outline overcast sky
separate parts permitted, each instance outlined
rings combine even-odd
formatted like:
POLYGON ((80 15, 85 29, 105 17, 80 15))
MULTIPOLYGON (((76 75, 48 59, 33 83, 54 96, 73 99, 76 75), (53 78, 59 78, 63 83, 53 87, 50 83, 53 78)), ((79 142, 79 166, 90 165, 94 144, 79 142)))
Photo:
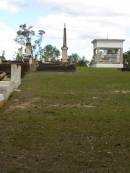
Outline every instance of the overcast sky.
POLYGON ((0 54, 2 53, 2 49, 6 51, 6 55, 8 58, 12 58, 17 50, 17 46, 14 41, 15 35, 16 37, 16 32, 20 24, 32 25, 36 28, 43 29, 46 33, 44 37, 43 46, 47 44, 51 44, 55 46, 61 50, 63 33, 63 28, 65 22, 67 26, 67 36, 68 40, 69 54, 73 53, 77 53, 81 56, 85 56, 89 61, 92 57, 92 46, 91 41, 96 38, 108 38, 112 38, 125 39, 124 46, 124 52, 130 48, 130 4, 129 0, 66 0, 0 0, 0 54))

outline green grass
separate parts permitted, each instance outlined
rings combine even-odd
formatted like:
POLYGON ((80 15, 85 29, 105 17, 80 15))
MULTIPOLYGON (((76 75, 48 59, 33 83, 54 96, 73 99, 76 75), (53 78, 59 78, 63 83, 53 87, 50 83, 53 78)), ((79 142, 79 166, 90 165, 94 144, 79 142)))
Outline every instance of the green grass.
POLYGON ((3 109, 0 110, 0 173, 84 173, 130 173, 130 73, 121 71, 114 69, 96 69, 78 68, 77 72, 73 73, 67 73, 37 72, 28 74, 23 80, 20 92, 15 92, 3 109))

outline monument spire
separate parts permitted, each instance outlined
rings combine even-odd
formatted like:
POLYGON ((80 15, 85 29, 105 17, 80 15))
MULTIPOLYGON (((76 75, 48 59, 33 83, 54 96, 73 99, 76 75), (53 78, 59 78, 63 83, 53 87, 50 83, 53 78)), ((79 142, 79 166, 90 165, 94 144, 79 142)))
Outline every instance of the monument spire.
POLYGON ((66 29, 66 24, 64 24, 64 29, 63 42, 63 47, 67 47, 67 42, 66 29))
POLYGON ((67 35, 66 28, 66 24, 64 24, 64 28, 63 39, 63 47, 61 48, 62 50, 62 61, 64 62, 68 62, 68 58, 67 51, 68 50, 67 43, 67 35))

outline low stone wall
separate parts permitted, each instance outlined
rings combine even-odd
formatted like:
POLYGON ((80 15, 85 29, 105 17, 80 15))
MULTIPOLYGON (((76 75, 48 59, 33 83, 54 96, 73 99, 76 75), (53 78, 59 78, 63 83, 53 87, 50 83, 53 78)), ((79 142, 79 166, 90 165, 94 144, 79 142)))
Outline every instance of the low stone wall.
POLYGON ((51 63, 53 64, 49 63, 51 64, 39 63, 39 66, 37 68, 38 71, 50 71, 63 72, 67 72, 76 71, 76 66, 73 64, 55 64, 51 63))

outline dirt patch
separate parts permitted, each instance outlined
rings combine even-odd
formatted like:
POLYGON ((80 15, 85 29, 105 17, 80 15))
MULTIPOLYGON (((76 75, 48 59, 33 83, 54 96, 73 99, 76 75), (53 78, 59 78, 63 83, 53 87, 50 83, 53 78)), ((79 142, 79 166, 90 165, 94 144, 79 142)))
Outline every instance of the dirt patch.
POLYGON ((96 106, 92 105, 84 105, 86 104, 83 105, 79 103, 77 104, 50 104, 46 107, 51 108, 52 107, 59 108, 57 107, 64 108, 92 108, 96 106))
POLYGON ((20 103, 18 99, 16 99, 14 100, 14 104, 10 105, 6 111, 7 112, 12 112, 16 110, 27 110, 27 109, 29 110, 31 108, 40 108, 38 109, 46 108, 50 109, 53 108, 51 109, 56 108, 92 108, 96 107, 94 105, 80 104, 81 103, 73 104, 58 104, 44 103, 42 106, 38 104, 41 100, 41 98, 34 98, 31 100, 20 103))
POLYGON ((21 103, 19 99, 15 99, 13 103, 12 102, 12 106, 11 104, 7 109, 6 112, 12 112, 18 109, 23 110, 29 109, 30 107, 34 107, 36 104, 38 102, 42 99, 38 97, 37 97, 35 98, 34 98, 31 100, 26 101, 21 103))
POLYGON ((92 97, 92 99, 96 100, 97 99, 99 98, 97 97, 92 97))
POLYGON ((4 106, 5 102, 6 101, 0 101, 0 108, 2 108, 4 106))
POLYGON ((114 90, 113 93, 118 94, 129 94, 130 92, 130 90, 114 90))

